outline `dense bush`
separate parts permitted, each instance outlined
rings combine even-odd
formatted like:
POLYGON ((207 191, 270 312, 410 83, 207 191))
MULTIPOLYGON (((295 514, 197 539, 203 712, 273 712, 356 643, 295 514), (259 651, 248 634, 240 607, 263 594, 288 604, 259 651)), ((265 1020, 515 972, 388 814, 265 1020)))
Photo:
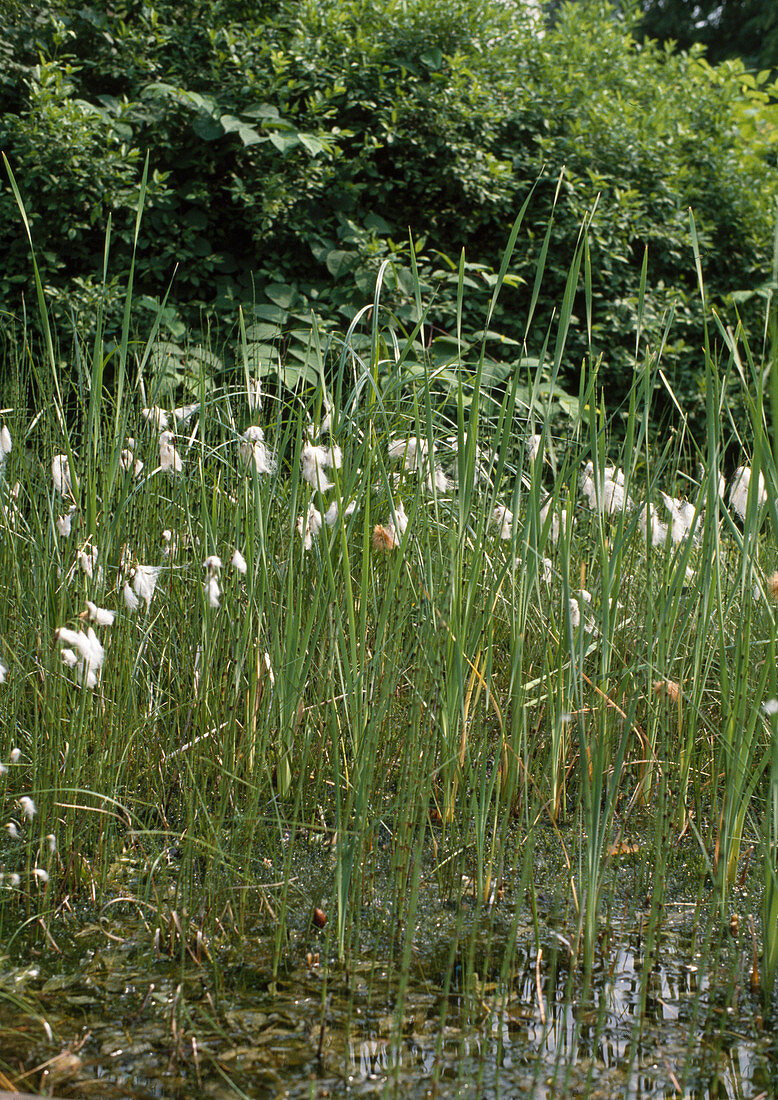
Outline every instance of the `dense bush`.
MULTIPOLYGON (((20 11, 6 38, 0 88, 0 141, 23 192, 45 280, 66 307, 92 307, 99 296, 119 313, 122 278, 128 268, 141 165, 148 150, 151 169, 135 281, 142 305, 161 299, 173 281, 165 322, 173 335, 215 321, 232 326, 238 304, 267 303, 303 319, 313 308, 325 326, 345 323, 370 297, 381 260, 392 259, 384 296, 402 324, 415 318, 407 232, 413 233, 420 273, 434 300, 430 318, 439 330, 450 329, 460 249, 469 262, 464 323, 470 335, 480 329, 496 266, 518 209, 537 183, 493 327, 537 355, 559 301, 582 223, 590 212, 591 332, 582 298, 563 371, 572 385, 584 357, 602 358, 608 401, 617 406, 632 380, 641 267, 649 249, 643 324, 646 342, 657 348, 672 313, 664 371, 692 416, 699 408, 701 321, 689 228, 689 207, 694 209, 711 303, 725 309, 729 292, 754 290, 767 281, 776 185, 773 96, 734 61, 712 68, 698 51, 677 55, 650 42, 640 44, 605 0, 562 7, 546 32, 524 5, 471 0, 410 0, 401 7, 381 0, 289 0, 276 6, 206 0, 188 6, 186 20, 174 0, 120 0, 109 9, 56 0, 20 11), (544 279, 530 334, 526 330, 538 258, 553 218, 544 279), (112 212, 111 285, 102 288, 103 235, 112 212)), ((1 305, 16 314, 29 276, 29 261, 17 211, 7 187, 0 196, 1 305)), ((516 345, 506 342, 494 354, 515 358, 516 345)))

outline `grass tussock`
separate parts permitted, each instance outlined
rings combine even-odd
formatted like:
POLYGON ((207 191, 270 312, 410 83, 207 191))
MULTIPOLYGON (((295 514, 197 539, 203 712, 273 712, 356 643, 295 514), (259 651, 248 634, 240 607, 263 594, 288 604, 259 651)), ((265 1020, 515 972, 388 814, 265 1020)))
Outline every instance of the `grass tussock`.
POLYGON ((0 610, 2 809, 0 917, 6 930, 36 922, 54 937, 58 912, 78 898, 132 897, 153 929, 192 950, 190 934, 247 926, 259 909, 276 931, 276 968, 284 957, 289 912, 306 906, 341 959, 358 951, 380 853, 388 933, 406 974, 421 894, 433 886, 443 900, 468 887, 478 912, 487 913, 509 893, 515 915, 528 900, 538 924, 532 853, 539 830, 551 829, 563 858, 562 890, 572 921, 570 955, 592 973, 613 895, 613 860, 638 849, 646 855, 650 936, 657 936, 669 868, 680 838, 694 837, 711 911, 726 915, 747 852, 763 869, 763 990, 771 998, 776 966, 776 759, 775 446, 768 427, 778 385, 756 362, 742 332, 717 331, 719 353, 706 349, 708 434, 700 443, 678 431, 661 441, 650 418, 662 360, 638 338, 635 382, 617 442, 598 402, 598 364, 585 364, 578 402, 561 427, 549 414, 586 244, 581 243, 547 348, 552 388, 517 373, 495 392, 481 387, 482 364, 453 363, 455 387, 441 388, 432 367, 422 375, 402 372, 409 350, 423 355, 423 321, 401 343, 382 317, 379 286, 372 309, 355 320, 325 378, 290 389, 257 378, 247 355, 243 379, 219 385, 203 376, 200 400, 183 407, 161 400, 147 345, 130 343, 130 300, 124 332, 109 356, 99 327, 96 347, 62 370, 43 313, 43 355, 14 362, 17 398, 3 415, 0 485, 0 610), (727 378, 740 374, 750 415, 747 452, 723 402, 727 378), (319 888, 299 895, 295 867, 321 841, 319 888), (116 373, 110 390, 102 378, 110 357, 116 373), (737 469, 723 467, 734 447, 737 469))

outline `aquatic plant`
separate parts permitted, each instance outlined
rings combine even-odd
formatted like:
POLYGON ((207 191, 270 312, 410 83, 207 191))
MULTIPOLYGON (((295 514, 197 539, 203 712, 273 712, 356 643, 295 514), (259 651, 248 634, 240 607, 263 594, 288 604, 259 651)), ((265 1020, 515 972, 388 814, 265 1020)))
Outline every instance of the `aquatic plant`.
MULTIPOLYGON (((725 419, 723 375, 738 374, 750 357, 745 333, 722 333, 719 352, 708 349, 708 434, 701 443, 680 432, 661 443, 653 434, 652 393, 661 376, 661 351, 636 340, 635 380, 618 446, 609 437, 596 354, 585 363, 578 397, 561 416, 553 397, 580 288, 589 311, 588 224, 581 231, 558 313, 534 369, 521 356, 502 387, 483 386, 487 347, 454 354, 442 373, 428 360, 422 287, 417 280, 418 320, 406 332, 382 312, 381 280, 320 373, 263 391, 260 370, 246 354, 244 378, 208 388, 186 409, 160 397, 151 355, 156 333, 131 341, 131 285, 123 330, 109 351, 101 338, 66 373, 60 367, 35 267, 45 344, 9 366, 20 381, 2 442, 0 573, 7 597, 1 609, 3 804, 12 825, 0 843, 4 868, 0 902, 3 926, 56 932, 57 898, 84 896, 103 902, 116 893, 123 857, 133 863, 131 895, 149 909, 148 932, 173 955, 194 955, 225 920, 238 936, 265 914, 272 928, 274 978, 290 959, 290 928, 317 929, 323 953, 345 964, 357 957, 371 920, 378 925, 399 979, 399 1023, 425 892, 461 907, 444 986, 478 1004, 485 956, 509 975, 517 939, 496 934, 499 921, 512 928, 530 904, 541 988, 541 923, 531 858, 541 829, 550 827, 563 869, 558 880, 570 990, 583 973, 588 994, 607 953, 622 854, 637 855, 647 879, 649 949, 661 942, 661 912, 678 843, 691 840, 714 888, 710 912, 724 922, 744 871, 743 843, 762 836, 764 988, 772 990, 776 963, 774 718, 760 705, 774 694, 775 605, 766 598, 776 561, 763 516, 775 518, 775 467, 757 366, 744 375, 752 448, 725 419), (722 454, 730 444, 751 476, 742 511, 742 469, 729 496, 720 494, 722 454), (313 857, 317 871, 301 888, 296 868, 313 857), (7 439, 24 439, 37 460, 32 467, 7 439), (627 835, 640 813, 646 838, 633 846, 627 835), (42 399, 27 408, 27 382, 42 399)), ((501 264, 504 278, 522 228, 519 214, 501 264)))

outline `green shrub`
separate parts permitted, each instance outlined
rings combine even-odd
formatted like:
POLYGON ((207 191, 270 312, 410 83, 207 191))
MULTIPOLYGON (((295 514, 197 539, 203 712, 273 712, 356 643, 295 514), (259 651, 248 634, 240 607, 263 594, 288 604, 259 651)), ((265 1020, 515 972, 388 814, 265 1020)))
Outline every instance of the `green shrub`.
MULTIPOLYGON (((393 261, 384 299, 402 327, 415 321, 407 232, 413 235, 421 277, 437 292, 427 317, 433 332, 450 316, 453 291, 445 288, 465 247, 471 282, 487 297, 504 241, 520 206, 535 186, 526 221, 528 239, 509 267, 511 290, 492 319, 494 329, 522 345, 534 310, 534 342, 524 353, 537 357, 561 295, 581 226, 590 212, 591 319, 579 308, 562 374, 574 389, 582 362, 602 358, 607 402, 616 411, 630 388, 636 360, 636 327, 644 254, 649 250, 643 308, 644 346, 664 346, 664 376, 692 420, 703 417, 702 328, 689 230, 689 207, 694 209, 711 307, 728 311, 731 291, 751 293, 767 281, 776 189, 774 90, 732 61, 713 69, 698 50, 679 55, 650 42, 639 43, 605 0, 563 6, 543 34, 527 9, 476 0, 381 2, 287 2, 274 7, 201 0, 185 21, 171 1, 113 4, 111 13, 68 0, 20 12, 8 36, 9 65, 0 83, 0 140, 23 190, 47 281, 66 307, 89 308, 102 287, 103 234, 109 211, 113 219, 111 272, 120 282, 129 265, 139 161, 149 150, 152 171, 137 254, 136 287, 151 301, 171 291, 162 327, 168 336, 192 327, 234 325, 238 304, 275 303, 307 315, 314 309, 326 327, 344 326, 370 298, 381 261, 393 261), (546 246, 545 276, 538 295, 533 273, 546 246)), ((15 312, 30 269, 15 207, 6 191, 0 201, 0 242, 8 259, 0 283, 0 303, 15 312)), ((461 322, 471 341, 483 322, 482 302, 469 294, 461 322)), ((494 355, 512 363, 514 345, 506 342, 494 355)))

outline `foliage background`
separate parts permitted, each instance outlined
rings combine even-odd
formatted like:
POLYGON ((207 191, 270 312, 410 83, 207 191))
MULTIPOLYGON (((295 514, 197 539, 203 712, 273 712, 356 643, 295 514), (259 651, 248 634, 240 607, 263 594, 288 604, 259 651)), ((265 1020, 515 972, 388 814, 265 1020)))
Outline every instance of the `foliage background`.
MULTIPOLYGON (((536 186, 493 327, 507 340, 490 340, 490 352, 507 372, 537 357, 559 301, 583 220, 595 208, 590 233, 593 314, 579 310, 560 381, 574 390, 582 362, 601 358, 608 406, 617 410, 633 379, 642 264, 648 249, 643 323, 646 346, 664 347, 664 376, 691 420, 703 416, 702 325, 689 232, 689 207, 694 209, 710 304, 734 321, 731 294, 737 291, 746 324, 753 295, 764 294, 770 278, 776 182, 776 86, 733 59, 712 67, 699 45, 682 54, 637 35, 637 10, 595 0, 557 6, 548 22, 524 3, 465 0, 389 2, 199 0, 184 7, 173 0, 118 0, 110 8, 65 0, 12 7, 0 51, 0 144, 21 185, 63 349, 72 331, 87 332, 98 300, 118 322, 130 259, 141 166, 148 151, 150 175, 137 258, 135 324, 142 333, 161 315, 161 334, 176 346, 207 331, 220 348, 236 322, 238 303, 254 315, 254 346, 268 373, 303 346, 292 334, 314 314, 323 330, 342 328, 371 297, 380 263, 391 259, 383 296, 401 328, 418 320, 409 254, 411 234, 423 287, 433 303, 429 317, 432 335, 445 335, 451 323, 461 248, 468 263, 464 331, 477 342, 498 261, 519 207, 536 186), (548 254, 529 345, 525 345, 534 275, 551 220, 548 254), (110 258, 103 259, 110 215, 110 258)), ((0 195, 0 308, 20 318, 30 285, 28 246, 7 184, 0 195)))

